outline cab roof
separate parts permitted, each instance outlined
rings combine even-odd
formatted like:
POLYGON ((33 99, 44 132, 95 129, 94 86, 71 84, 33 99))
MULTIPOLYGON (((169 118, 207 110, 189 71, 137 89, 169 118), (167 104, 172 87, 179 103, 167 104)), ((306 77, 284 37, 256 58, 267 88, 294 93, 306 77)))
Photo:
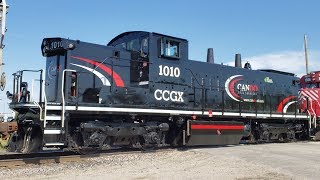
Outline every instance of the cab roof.
POLYGON ((116 42, 120 41, 125 41, 125 39, 132 39, 134 37, 149 36, 150 34, 152 35, 156 35, 170 38, 177 39, 182 41, 186 41, 187 43, 187 40, 185 39, 172 36, 162 34, 153 32, 141 31, 129 31, 120 34, 114 38, 106 45, 111 46, 118 43, 116 42))

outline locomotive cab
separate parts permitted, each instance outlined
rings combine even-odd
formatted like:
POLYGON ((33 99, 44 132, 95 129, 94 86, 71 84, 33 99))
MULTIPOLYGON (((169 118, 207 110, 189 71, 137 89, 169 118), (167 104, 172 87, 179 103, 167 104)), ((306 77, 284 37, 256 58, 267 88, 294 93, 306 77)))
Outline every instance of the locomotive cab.
POLYGON ((150 64, 149 59, 150 54, 149 49, 149 44, 150 38, 148 33, 138 32, 130 32, 126 33, 123 33, 116 37, 108 43, 108 46, 111 46, 130 52, 130 84, 134 86, 144 86, 149 84, 149 68, 150 64))
POLYGON ((133 86, 135 82, 139 85, 148 85, 149 81, 156 82, 159 76, 170 76, 172 77, 181 75, 180 74, 179 70, 172 68, 172 66, 166 69, 164 64, 161 68, 158 64, 164 63, 165 64, 174 64, 178 67, 180 62, 188 59, 188 41, 184 39, 174 37, 156 33, 151 33, 138 31, 134 32, 128 32, 121 34, 113 39, 108 43, 108 46, 112 46, 130 51, 131 52, 130 73, 130 81, 133 86), (155 73, 159 71, 160 70, 159 74, 155 73))
POLYGON ((300 82, 301 88, 320 88, 320 71, 314 71, 316 72, 312 72, 309 74, 305 75, 301 77, 300 82))
POLYGON ((114 92, 116 91, 120 94, 125 91, 146 91, 150 86, 154 87, 160 82, 179 84, 176 80, 184 70, 179 68, 188 58, 188 44, 187 40, 155 33, 144 32, 140 31, 122 33, 113 39, 105 46, 98 45, 77 41, 68 40, 60 38, 47 38, 43 40, 42 47, 43 56, 47 57, 46 91, 49 103, 53 103, 61 102, 62 98, 59 89, 64 85, 66 99, 66 103, 98 103, 125 104, 130 103, 134 105, 142 105, 146 103, 142 99, 146 97, 138 97, 130 98, 126 101, 120 100, 114 92), (65 69, 76 70, 72 72, 67 71, 63 73, 65 69))

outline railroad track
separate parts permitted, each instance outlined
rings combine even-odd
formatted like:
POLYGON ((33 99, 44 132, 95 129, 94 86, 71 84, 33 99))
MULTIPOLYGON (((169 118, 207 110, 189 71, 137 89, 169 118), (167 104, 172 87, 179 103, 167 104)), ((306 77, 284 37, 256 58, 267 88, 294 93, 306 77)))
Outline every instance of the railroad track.
POLYGON ((171 151, 175 149, 165 148, 160 148, 160 149, 149 151, 144 151, 133 149, 123 149, 109 150, 101 151, 97 153, 82 155, 75 152, 70 151, 66 152, 46 152, 26 154, 6 154, 0 155, 0 167, 4 167, 11 168, 19 166, 42 164, 57 163, 76 162, 85 161, 91 158, 109 156, 123 154, 148 153, 153 153, 163 151, 171 151))
MULTIPOLYGON (((25 154, 18 153, 6 154, 0 154, 0 167, 7 167, 12 168, 10 167, 21 166, 31 164, 41 164, 56 163, 75 162, 84 161, 89 159, 89 158, 109 156, 123 154, 146 153, 177 150, 187 150, 191 147, 174 148, 166 147, 162 147, 155 150, 144 151, 139 149, 125 148, 106 150, 102 150, 96 153, 88 154, 85 155, 77 153, 73 151, 50 151, 37 153, 25 154)), ((212 147, 216 147, 218 146, 213 146, 207 145, 209 146, 194 146, 190 149, 205 148, 212 147)), ((241 143, 241 145, 257 145, 255 144, 241 143)), ((305 141, 298 141, 301 142, 310 142, 310 139, 305 141)), ((287 142, 290 143, 296 143, 295 142, 287 142)))

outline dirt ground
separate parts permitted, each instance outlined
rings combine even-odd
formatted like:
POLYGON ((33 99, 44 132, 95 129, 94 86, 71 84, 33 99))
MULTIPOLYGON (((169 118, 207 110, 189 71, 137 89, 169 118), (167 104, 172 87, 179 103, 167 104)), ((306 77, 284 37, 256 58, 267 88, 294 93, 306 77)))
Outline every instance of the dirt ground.
POLYGON ((9 169, 5 168, 1 168, 0 179, 61 179, 74 180, 75 178, 92 179, 193 179, 282 179, 318 179, 320 176, 320 143, 310 142, 301 142, 299 143, 273 144, 249 145, 243 145, 223 147, 215 147, 195 148, 182 151, 177 150, 152 153, 139 153, 109 156, 93 158, 87 161, 78 163, 49 164, 41 165, 29 165, 25 167, 18 167, 9 169))

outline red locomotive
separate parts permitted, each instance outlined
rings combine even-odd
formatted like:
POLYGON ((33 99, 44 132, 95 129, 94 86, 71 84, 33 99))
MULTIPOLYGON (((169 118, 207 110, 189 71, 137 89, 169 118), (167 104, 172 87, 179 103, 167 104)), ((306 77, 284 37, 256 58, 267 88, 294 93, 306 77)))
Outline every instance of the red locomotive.
POLYGON ((309 132, 311 133, 315 140, 320 140, 320 134, 319 130, 320 130, 319 124, 320 112, 320 98, 319 94, 320 90, 320 71, 315 71, 301 77, 300 82, 301 90, 300 88, 299 95, 299 103, 301 111, 305 112, 310 116, 309 125, 313 131, 309 132))

